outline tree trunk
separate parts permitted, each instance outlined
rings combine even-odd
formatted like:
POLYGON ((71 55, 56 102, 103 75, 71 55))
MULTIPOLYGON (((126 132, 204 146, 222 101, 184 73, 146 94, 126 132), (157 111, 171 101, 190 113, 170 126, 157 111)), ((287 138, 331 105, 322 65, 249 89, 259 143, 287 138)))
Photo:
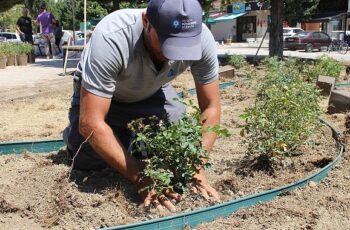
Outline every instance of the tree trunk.
POLYGON ((271 22, 269 28, 270 33, 269 36, 270 37, 269 42, 269 55, 272 56, 276 56, 280 58, 284 57, 283 56, 283 21, 284 5, 284 1, 278 0, 271 0, 271 22))
POLYGON ((119 4, 119 0, 113 0, 113 8, 112 6, 113 11, 119 10, 120 8, 119 4))

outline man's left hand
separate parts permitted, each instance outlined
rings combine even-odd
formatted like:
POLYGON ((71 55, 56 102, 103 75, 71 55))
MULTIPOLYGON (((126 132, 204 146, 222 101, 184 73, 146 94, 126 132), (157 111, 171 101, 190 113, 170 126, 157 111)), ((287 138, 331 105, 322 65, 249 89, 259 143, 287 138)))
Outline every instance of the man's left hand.
POLYGON ((221 201, 218 193, 214 188, 210 186, 207 180, 204 169, 202 167, 194 178, 193 187, 194 192, 195 192, 199 191, 204 198, 208 200, 212 198, 214 201, 219 202, 221 201))

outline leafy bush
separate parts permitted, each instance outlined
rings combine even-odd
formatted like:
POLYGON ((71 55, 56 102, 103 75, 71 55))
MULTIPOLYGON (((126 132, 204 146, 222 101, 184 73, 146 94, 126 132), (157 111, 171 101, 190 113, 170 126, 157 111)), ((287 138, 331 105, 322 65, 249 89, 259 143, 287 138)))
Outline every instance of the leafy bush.
POLYGON ((229 59, 229 64, 233 66, 238 69, 242 68, 247 65, 247 61, 246 61, 244 56, 242 55, 231 55, 229 59))
POLYGON ((13 45, 14 44, 10 43, 4 42, 6 43, 0 43, 1 49, 0 47, 1 51, 0 51, 4 56, 13 55, 14 53, 14 51, 12 49, 13 45))
POLYGON ((21 53, 24 54, 30 54, 34 49, 33 45, 32 45, 29 43, 24 43, 20 44, 21 46, 21 53))
POLYGON ((220 135, 228 136, 227 130, 220 127, 216 126, 203 130, 200 120, 200 110, 191 103, 190 105, 196 110, 188 116, 184 114, 182 118, 175 122, 171 123, 167 122, 167 119, 160 119, 154 116, 146 119, 142 118, 134 121, 129 124, 129 129, 136 134, 136 138, 132 143, 135 152, 147 152, 147 158, 143 160, 147 165, 141 175, 151 179, 154 182, 141 190, 155 190, 158 194, 162 193, 165 189, 172 189, 180 192, 186 190, 186 184, 190 182, 196 174, 198 169, 202 167, 206 168, 210 166, 208 152, 202 146, 202 132, 214 132, 220 135))
POLYGON ((0 57, 8 56, 7 55, 7 46, 6 48, 5 43, 0 43, 0 57))
POLYGON ((313 67, 312 65, 306 66, 304 73, 305 73, 304 79, 308 81, 313 82, 317 79, 319 75, 331 76, 332 77, 338 78, 340 75, 341 71, 343 67, 338 61, 332 58, 324 56, 316 61, 315 65, 313 67))
POLYGON ((245 142, 248 146, 247 155, 258 155, 259 157, 268 158, 272 163, 282 159, 287 156, 293 155, 296 149, 300 144, 304 143, 308 136, 315 130, 319 123, 318 117, 321 110, 319 104, 319 91, 312 85, 303 81, 302 77, 298 69, 296 59, 291 59, 285 62, 279 61, 276 59, 269 59, 268 62, 269 69, 267 75, 262 81, 259 86, 259 97, 255 100, 255 105, 244 110, 241 118, 245 120, 245 124, 240 134, 246 137, 245 142))

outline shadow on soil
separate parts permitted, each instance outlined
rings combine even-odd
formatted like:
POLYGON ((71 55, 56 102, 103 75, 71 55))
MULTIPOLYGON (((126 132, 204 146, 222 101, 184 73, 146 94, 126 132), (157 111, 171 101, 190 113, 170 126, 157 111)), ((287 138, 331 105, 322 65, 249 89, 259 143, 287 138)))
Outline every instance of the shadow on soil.
MULTIPOLYGON (((101 170, 88 171, 78 170, 72 170, 70 176, 70 182, 74 182, 77 186, 80 191, 86 193, 95 193, 104 194, 108 191, 117 190, 121 191, 125 197, 129 202, 138 203, 140 202, 140 200, 135 186, 120 174, 110 168, 106 168, 101 170)), ((50 154, 47 158, 51 160, 53 164, 60 165, 62 164, 68 166, 66 167, 71 167, 72 161, 68 153, 64 150, 60 150, 55 154, 50 154)))

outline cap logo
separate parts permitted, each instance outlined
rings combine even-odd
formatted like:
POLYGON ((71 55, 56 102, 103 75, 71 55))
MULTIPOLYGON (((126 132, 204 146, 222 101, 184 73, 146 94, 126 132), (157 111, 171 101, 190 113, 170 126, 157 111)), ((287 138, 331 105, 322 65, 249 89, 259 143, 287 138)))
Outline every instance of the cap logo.
POLYGON ((174 28, 176 29, 180 28, 180 21, 178 20, 174 20, 173 23, 174 28))
POLYGON ((196 27, 197 23, 198 22, 190 18, 186 18, 188 19, 183 19, 181 20, 177 19, 173 21, 173 25, 174 29, 189 30, 190 30, 196 27))
POLYGON ((182 30, 190 30, 196 27, 197 23, 198 22, 190 18, 182 20, 182 30))

